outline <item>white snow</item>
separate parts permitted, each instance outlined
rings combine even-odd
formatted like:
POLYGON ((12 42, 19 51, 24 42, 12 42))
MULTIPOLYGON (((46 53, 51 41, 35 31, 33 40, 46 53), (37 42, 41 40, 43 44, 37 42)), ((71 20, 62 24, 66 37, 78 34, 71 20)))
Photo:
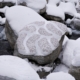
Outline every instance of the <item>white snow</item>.
POLYGON ((46 79, 47 80, 75 80, 75 78, 70 75, 70 74, 62 72, 55 72, 50 74, 49 74, 46 79))
POLYGON ((38 74, 33 70, 35 69, 30 68, 32 67, 28 64, 29 63, 24 60, 18 57, 10 56, 0 56, 0 74, 1 76, 5 76, 16 79, 17 80, 40 80, 38 74))
POLYGON ((2 18, 0 15, 0 25, 1 25, 5 24, 6 20, 6 18, 2 18))
POLYGON ((56 4, 60 2, 62 0, 48 0, 48 4, 56 5, 56 4))
POLYGON ((69 40, 68 38, 67 43, 62 53, 63 53, 63 57, 62 61, 66 66, 71 67, 72 65, 75 66, 80 66, 80 64, 75 62, 79 62, 80 60, 80 55, 79 57, 80 53, 79 54, 80 50, 80 47, 79 42, 80 44, 80 38, 76 40, 69 40))
POLYGON ((45 72, 49 72, 54 68, 52 67, 48 67, 47 65, 43 66, 40 66, 36 64, 29 62, 28 59, 23 59, 26 60, 29 64, 36 72, 39 71, 43 71, 44 70, 45 72))
POLYGON ((35 21, 47 21, 37 13, 31 9, 27 7, 21 6, 14 6, 6 10, 6 17, 11 27, 17 35, 19 31, 24 27, 26 27, 24 26, 35 21))
POLYGON ((18 4, 24 2, 25 2, 27 6, 38 12, 40 12, 40 9, 42 9, 46 6, 47 2, 46 0, 18 0, 18 4))
POLYGON ((5 8, 0 8, 0 12, 5 13, 6 11, 9 7, 7 6, 3 7, 5 8))
POLYGON ((16 3, 17 0, 0 0, 0 2, 9 2, 16 3))
POLYGON ((59 6, 64 12, 65 13, 70 15, 75 16, 75 15, 77 12, 74 4, 70 2, 64 3, 65 2, 61 2, 59 6))
POLYGON ((68 73, 69 69, 68 67, 63 64, 61 64, 57 66, 56 67, 53 72, 64 72, 68 73))
POLYGON ((71 28, 67 28, 68 30, 69 35, 72 35, 72 29, 71 28))
POLYGON ((64 13, 61 8, 56 6, 56 5, 47 4, 46 7, 46 12, 49 16, 50 15, 54 16, 59 17, 63 20, 65 19, 65 17, 64 13))
POLYGON ((68 24, 70 24, 72 21, 72 19, 67 19, 66 22, 68 24))

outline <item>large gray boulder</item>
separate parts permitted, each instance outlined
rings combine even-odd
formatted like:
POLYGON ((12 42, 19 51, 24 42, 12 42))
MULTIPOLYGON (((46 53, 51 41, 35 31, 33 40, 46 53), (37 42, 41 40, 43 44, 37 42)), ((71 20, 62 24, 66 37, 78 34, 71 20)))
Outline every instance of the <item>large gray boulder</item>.
POLYGON ((21 6, 14 6, 12 7, 11 7, 7 9, 5 15, 6 13, 6 19, 7 19, 5 24, 5 28, 6 36, 12 48, 14 48, 15 43, 18 36, 18 32, 23 28, 26 27, 24 26, 35 21, 46 21, 46 20, 33 10, 27 7, 21 6), (35 17, 36 15, 36 19, 35 17))
POLYGON ((47 64, 53 62, 59 55, 62 48, 62 44, 64 37, 64 35, 68 32, 67 28, 64 24, 57 22, 53 21, 51 22, 47 21, 49 22, 41 21, 42 22, 38 21, 33 23, 32 23, 28 25, 20 31, 18 37, 15 47, 14 55, 18 56, 22 58, 27 58, 36 62, 39 64, 47 64))

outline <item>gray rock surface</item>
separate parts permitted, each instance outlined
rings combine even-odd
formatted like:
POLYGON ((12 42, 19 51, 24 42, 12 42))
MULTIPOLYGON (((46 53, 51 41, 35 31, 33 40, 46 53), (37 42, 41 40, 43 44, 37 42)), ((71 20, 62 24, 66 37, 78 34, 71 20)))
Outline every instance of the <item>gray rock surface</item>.
MULTIPOLYGON (((51 25, 48 22, 44 27, 44 24, 43 24, 44 22, 36 22, 36 23, 32 23, 31 25, 29 25, 30 26, 30 29, 28 29, 28 26, 26 27, 20 31, 21 33, 18 36, 17 42, 15 46, 15 51, 14 51, 14 55, 21 57, 21 58, 27 58, 36 62, 39 64, 43 65, 43 64, 47 64, 53 62, 59 55, 62 48, 62 42, 63 42, 64 36, 67 30, 67 28, 65 26, 63 26, 63 24, 57 22, 53 22, 53 23, 56 23, 57 25, 56 27, 58 26, 60 29, 62 29, 62 30, 64 34, 62 36, 60 35, 60 31, 59 30, 57 31, 57 29, 54 28, 55 26, 51 25), (37 30, 38 29, 39 32, 38 26, 40 28, 40 25, 41 27, 45 28, 47 24, 47 27, 50 27, 53 26, 52 28, 49 28, 53 30, 52 32, 53 32, 53 34, 52 35, 50 35, 50 33, 47 32, 47 33, 45 32, 46 30, 44 29, 41 30, 41 32, 39 33, 39 34, 41 38, 38 39, 35 38, 37 36, 33 37, 34 36, 34 30, 36 35, 36 31, 35 30, 37 30), (23 42, 26 36, 28 36, 29 40, 27 39, 29 42, 27 43, 27 41, 26 41, 26 44, 25 44, 28 48, 29 49, 29 52, 26 51, 23 45, 23 42), (54 47, 56 47, 53 51, 53 46, 52 49, 49 48, 51 47, 50 42, 48 42, 50 38, 51 39, 51 37, 53 37, 53 43, 51 43, 54 47), (31 38, 30 36, 28 36, 28 34, 27 34, 27 30, 31 30, 30 32, 33 32, 29 34, 33 35, 32 37, 34 38, 31 38), (44 39, 44 37, 46 38, 47 41, 47 43, 46 42, 45 40, 42 41, 41 40, 39 40, 40 39, 42 38, 42 39, 44 39), (60 37, 59 38, 57 37, 55 38, 55 35, 53 35, 53 34, 56 34, 56 36, 59 34, 60 37), (37 25, 37 29, 33 28, 36 27, 36 26, 31 26, 35 24, 37 25), (35 42, 32 41, 36 41, 37 43, 36 44, 39 44, 39 45, 37 45, 38 47, 36 47, 35 42), (40 53, 40 51, 42 50, 41 54, 43 54, 43 55, 36 55, 40 53), (41 41, 40 44, 38 43, 39 41, 41 41), (45 54, 47 53, 47 55, 44 55, 45 54), (42 47, 39 46, 41 45, 42 47), (64 27, 62 28, 62 26, 64 27), (64 30, 63 28, 65 28, 64 30), (56 32, 58 32, 57 34, 56 32), (43 37, 41 37, 42 35, 43 37), (59 39, 59 42, 58 42, 59 39), (34 52, 37 51, 37 52, 34 52), (30 55, 27 55, 30 54, 30 55), (50 36, 52 36, 50 37, 50 36), (37 41, 38 40, 38 42, 37 41), (47 44, 47 43, 49 43, 47 44), (49 44, 49 46, 48 45, 49 44), (37 49, 39 49, 37 50, 37 49), (48 24, 49 24, 49 25, 48 24), (50 26, 49 25, 50 25, 50 26), (53 28, 54 28, 54 29, 53 28), (25 31, 26 30, 26 31, 25 31), (41 33, 41 34, 40 33, 41 33), (27 34, 27 35, 26 34, 27 34), (52 35, 53 35, 53 36, 52 35), (36 39, 36 40, 35 39, 36 39), (55 40, 56 39, 56 40, 55 40), (43 42, 44 41, 44 42, 43 42), (56 42, 57 41, 57 42, 56 42), (33 43, 34 43, 34 44, 33 43), (41 45, 42 44, 42 45, 41 45), (46 45, 45 44, 46 44, 46 45), (50 47, 49 46, 50 46, 50 47), (56 47, 57 46, 57 47, 56 47), (38 47, 39 47, 39 48, 38 47)), ((38 33, 37 33, 38 34, 38 33)))
POLYGON ((17 37, 14 33, 9 24, 7 20, 5 26, 5 30, 6 36, 9 42, 11 47, 14 49, 14 46, 16 42, 17 37))
POLYGON ((76 80, 80 80, 80 67, 72 67, 69 71, 69 72, 76 80))
POLYGON ((63 22, 63 20, 59 17, 54 16, 50 15, 48 15, 45 13, 41 15, 48 20, 55 20, 53 21, 63 22))

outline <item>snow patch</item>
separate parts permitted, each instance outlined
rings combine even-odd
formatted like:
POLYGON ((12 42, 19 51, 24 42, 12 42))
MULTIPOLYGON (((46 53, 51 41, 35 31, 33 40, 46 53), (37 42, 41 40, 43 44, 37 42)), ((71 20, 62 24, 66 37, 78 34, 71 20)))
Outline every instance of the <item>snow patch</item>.
POLYGON ((27 64, 29 63, 24 60, 18 57, 10 56, 0 56, 0 75, 5 76, 16 79, 17 80, 40 80, 38 75, 34 70, 34 68, 33 70, 29 64, 27 64))

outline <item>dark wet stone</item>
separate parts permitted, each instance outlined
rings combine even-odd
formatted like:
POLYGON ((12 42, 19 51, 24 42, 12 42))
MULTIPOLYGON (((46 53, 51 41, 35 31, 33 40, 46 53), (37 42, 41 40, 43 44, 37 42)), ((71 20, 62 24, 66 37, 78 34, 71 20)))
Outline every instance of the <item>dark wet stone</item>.
POLYGON ((5 14, 1 12, 0 11, 0 15, 3 19, 5 16, 5 14))
POLYGON ((72 35, 68 35, 68 38, 71 39, 75 40, 79 38, 80 36, 80 34, 72 33, 72 35))
POLYGON ((50 72, 46 72, 43 70, 41 71, 37 71, 37 73, 38 73, 40 78, 46 78, 47 74, 48 76, 50 72))
POLYGON ((63 23, 63 20, 59 17, 48 15, 47 15, 46 11, 45 13, 41 14, 41 16, 48 20, 51 20, 61 22, 63 23))
POLYGON ((12 55, 13 53, 13 51, 10 46, 8 42, 9 41, 0 40, 0 55, 12 55))
POLYGON ((72 19, 74 17, 68 14, 65 14, 65 21, 68 19, 72 19))
POLYGON ((15 3, 9 2, 2 2, 4 1, 0 2, 0 8, 2 8, 6 6, 9 6, 10 7, 15 5, 15 3))
POLYGON ((4 40, 0 40, 0 50, 8 50, 6 49, 10 48, 10 46, 7 40, 6 41, 4 40))

